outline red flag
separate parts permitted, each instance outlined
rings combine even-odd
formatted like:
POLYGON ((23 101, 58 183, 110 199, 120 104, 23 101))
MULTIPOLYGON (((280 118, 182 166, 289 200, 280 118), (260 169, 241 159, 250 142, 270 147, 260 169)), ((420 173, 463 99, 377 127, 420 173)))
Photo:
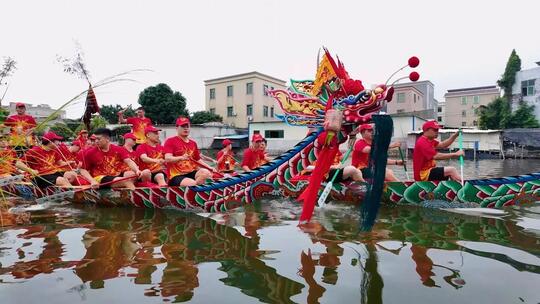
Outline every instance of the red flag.
POLYGON ((100 111, 95 94, 91 85, 89 85, 89 87, 86 99, 85 111, 82 119, 85 125, 87 130, 90 130, 90 122, 92 115, 92 114, 99 113, 100 111))

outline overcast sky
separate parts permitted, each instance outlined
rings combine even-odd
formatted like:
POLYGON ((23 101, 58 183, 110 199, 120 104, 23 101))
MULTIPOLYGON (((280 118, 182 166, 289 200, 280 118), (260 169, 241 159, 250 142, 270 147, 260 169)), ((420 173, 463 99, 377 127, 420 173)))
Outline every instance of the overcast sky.
MULTIPOLYGON (((73 56, 75 39, 84 49, 87 64, 94 82, 115 74, 134 69, 150 69, 154 71, 129 75, 136 83, 116 83, 96 91, 99 104, 137 104, 138 93, 146 87, 164 82, 187 97, 188 110, 204 110, 204 80, 239 73, 258 71, 284 80, 314 78, 317 51, 323 44, 344 62, 351 76, 368 84, 381 83, 413 54, 421 58, 421 65, 417 68, 422 80, 430 80, 435 84, 437 100, 442 101, 447 89, 493 85, 502 73, 511 50, 515 48, 522 60, 522 69, 534 67, 540 58, 539 14, 540 0, 494 1, 455 0, 451 1, 269 1, 217 1, 134 1, 98 0, 88 1, 8 1, 0 0, 0 57, 11 56, 18 62, 18 70, 10 80, 10 87, 4 102, 21 101, 35 104, 44 103, 57 107, 86 88, 85 82, 65 73, 55 59, 56 55, 73 56)), ((68 117, 78 117, 83 110, 81 104, 68 108, 68 117)))

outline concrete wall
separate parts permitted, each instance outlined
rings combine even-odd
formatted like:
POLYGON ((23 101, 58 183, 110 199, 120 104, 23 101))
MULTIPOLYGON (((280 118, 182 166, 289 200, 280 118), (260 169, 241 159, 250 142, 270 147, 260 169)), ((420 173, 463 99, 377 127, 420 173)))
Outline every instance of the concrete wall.
MULTIPOLYGON (((475 144, 477 141, 477 151, 500 151, 501 145, 501 137, 502 131, 498 130, 470 130, 466 129, 462 131, 463 133, 463 148, 467 150, 472 150, 475 148, 475 144)), ((417 132, 413 133, 408 133, 407 143, 408 149, 413 149, 417 139, 421 134, 421 132, 417 132)), ((459 129, 443 129, 439 131, 439 136, 438 140, 441 141, 448 138, 448 137, 459 129)), ((448 149, 454 150, 459 148, 459 143, 457 139, 448 149)))
POLYGON ((534 68, 520 71, 516 73, 516 77, 515 82, 512 88, 513 102, 513 110, 515 110, 519 104, 519 102, 521 99, 529 104, 535 106, 535 114, 536 118, 540 121, 540 67, 536 67, 534 68), (535 79, 535 94, 531 96, 522 96, 521 92, 522 86, 522 81, 530 80, 535 79))
POLYGON ((479 123, 479 114, 478 110, 480 106, 485 106, 501 95, 499 89, 494 86, 492 87, 486 87, 475 89, 471 88, 460 90, 449 90, 445 95, 445 126, 457 128, 462 127, 477 127, 479 123), (465 103, 463 103, 463 99, 465 99, 465 103))
POLYGON ((267 151, 271 154, 278 154, 287 151, 303 139, 304 139, 308 132, 308 128, 304 127, 290 126, 281 121, 275 122, 254 122, 249 125, 249 136, 250 140, 254 133, 258 131, 261 135, 267 139, 267 151), (275 138, 267 137, 266 131, 283 131, 283 138, 275 138))
POLYGON ((424 109, 424 95, 417 89, 413 86, 401 86, 396 88, 391 102, 387 103, 387 113, 390 114, 405 113, 409 112, 420 111, 424 109), (400 96, 404 97, 400 101, 400 96))

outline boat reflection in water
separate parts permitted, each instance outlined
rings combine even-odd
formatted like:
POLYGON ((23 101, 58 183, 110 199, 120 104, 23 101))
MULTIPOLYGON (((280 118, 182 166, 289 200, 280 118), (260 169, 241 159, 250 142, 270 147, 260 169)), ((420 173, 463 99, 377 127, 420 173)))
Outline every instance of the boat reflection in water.
MULTIPOLYGON (((280 303, 352 302, 373 303, 392 302, 396 297, 421 299, 425 296, 417 287, 467 290, 470 284, 478 289, 478 278, 474 277, 477 265, 467 264, 474 257, 481 258, 486 269, 504 264, 507 272, 485 277, 485 284, 503 279, 508 275, 519 275, 532 285, 540 272, 538 236, 515 224, 518 216, 502 219, 473 217, 436 210, 406 207, 383 208, 373 231, 369 233, 359 233, 359 212, 354 207, 344 206, 318 211, 312 224, 297 227, 298 207, 268 206, 273 204, 263 204, 250 210, 233 212, 209 218, 175 211, 132 208, 82 208, 50 211, 33 215, 24 223, 4 228, 0 235, 0 299, 6 304, 20 299, 26 302, 38 302, 46 295, 55 295, 55 303, 69 303, 79 300, 114 298, 122 302, 140 301, 146 297, 161 297, 163 301, 179 301, 196 300, 203 302, 220 299, 222 294, 228 294, 227 301, 280 303), (537 258, 531 263, 515 256, 516 251, 537 258), (398 286, 414 287, 404 294, 398 286), (242 294, 231 292, 230 287, 242 294)), ((492 293, 514 291, 519 294, 518 282, 507 282, 509 291, 493 289, 492 293)))

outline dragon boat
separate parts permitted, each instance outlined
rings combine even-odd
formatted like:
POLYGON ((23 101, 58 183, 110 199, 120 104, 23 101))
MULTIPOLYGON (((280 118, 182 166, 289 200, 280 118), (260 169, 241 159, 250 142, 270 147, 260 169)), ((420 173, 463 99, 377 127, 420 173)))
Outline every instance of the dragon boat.
MULTIPOLYGON (((325 48, 323 58, 318 64, 315 80, 292 80, 288 90, 273 90, 267 91, 277 102, 284 114, 276 116, 288 125, 303 127, 309 130, 305 138, 289 150, 271 161, 252 171, 211 181, 205 184, 191 187, 170 187, 138 188, 134 190, 118 189, 92 190, 66 189, 50 187, 43 193, 33 186, 13 183, 3 187, 3 192, 29 199, 42 197, 46 200, 65 200, 77 203, 92 203, 100 205, 117 206, 125 205, 152 208, 172 208, 208 212, 223 212, 261 199, 266 196, 297 197, 309 187, 311 182, 302 177, 303 171, 317 160, 326 160, 331 146, 316 140, 326 131, 328 139, 346 139, 361 124, 374 122, 378 129, 376 117, 385 117, 386 124, 379 129, 391 130, 392 120, 386 115, 372 116, 381 110, 386 102, 391 102, 394 91, 393 84, 406 77, 415 82, 420 76, 415 71, 388 84, 393 75, 405 68, 418 66, 419 59, 411 56, 406 65, 393 74, 385 84, 381 84, 372 89, 364 89, 361 81, 350 78, 342 62, 333 58, 325 48), (329 115, 334 120, 328 121, 329 115)), ((383 202, 394 204, 420 205, 423 201, 433 199, 474 203, 481 207, 497 208, 510 205, 540 200, 540 172, 518 176, 465 181, 463 185, 455 181, 425 182, 406 181, 385 183, 381 198, 383 202)), ((329 194, 332 200, 358 203, 362 201, 365 187, 347 183, 334 183, 329 194)), ((379 146, 385 156, 378 161, 384 167, 386 163, 386 153, 391 132, 384 134, 379 134, 379 138, 387 138, 388 142, 379 146)), ((311 185, 315 192, 323 190, 325 184, 311 185)), ((373 148, 371 159, 378 158, 374 155, 373 148)), ((379 180, 373 183, 383 183, 379 180)))

